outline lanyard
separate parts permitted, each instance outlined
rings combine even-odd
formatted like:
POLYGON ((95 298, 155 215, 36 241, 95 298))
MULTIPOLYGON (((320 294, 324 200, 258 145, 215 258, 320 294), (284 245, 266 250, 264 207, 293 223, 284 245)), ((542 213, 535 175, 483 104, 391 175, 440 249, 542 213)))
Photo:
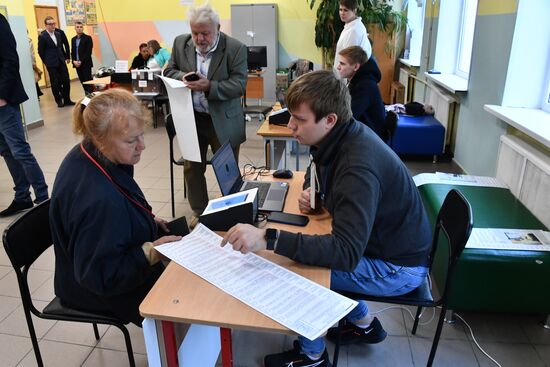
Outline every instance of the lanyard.
POLYGON ((136 205, 145 211, 155 219, 154 213, 129 195, 129 194, 124 191, 122 187, 113 180, 112 178, 98 162, 87 152, 82 143, 80 145, 81 150, 86 156, 107 178, 117 189, 120 192, 129 200, 136 205))

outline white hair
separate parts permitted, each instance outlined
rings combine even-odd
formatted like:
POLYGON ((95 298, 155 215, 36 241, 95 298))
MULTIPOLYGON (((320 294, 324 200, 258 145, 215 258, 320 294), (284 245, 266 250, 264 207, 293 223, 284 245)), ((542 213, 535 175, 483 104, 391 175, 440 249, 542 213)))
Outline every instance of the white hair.
POLYGON ((218 13, 207 3, 203 4, 203 5, 195 7, 190 7, 188 11, 188 19, 190 23, 199 24, 212 24, 219 25, 220 21, 218 13))

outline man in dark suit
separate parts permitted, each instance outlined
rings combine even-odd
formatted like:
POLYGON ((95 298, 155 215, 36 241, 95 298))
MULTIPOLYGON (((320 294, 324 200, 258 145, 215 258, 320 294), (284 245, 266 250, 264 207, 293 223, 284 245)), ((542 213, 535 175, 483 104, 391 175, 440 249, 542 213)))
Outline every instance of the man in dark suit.
POLYGON ((58 107, 62 107, 66 105, 74 105, 70 98, 70 84, 68 70, 66 65, 70 60, 70 56, 68 48, 63 46, 63 38, 60 32, 55 30, 56 21, 50 16, 45 17, 46 30, 41 33, 38 39, 38 52, 43 62, 46 66, 50 77, 52 91, 54 98, 57 103, 58 107))
POLYGON ((184 81, 192 92, 193 105, 202 162, 185 161, 184 175, 187 186, 189 202, 194 214, 190 224, 193 224, 206 207, 208 200, 207 186, 204 174, 206 169, 206 155, 209 144, 214 152, 226 141, 230 141, 237 160, 240 144, 246 140, 245 123, 241 101, 247 82, 247 47, 237 40, 219 31, 219 15, 207 4, 206 4, 189 10, 190 34, 180 35, 175 39, 171 57, 164 72, 165 76, 184 81), (197 73, 199 80, 189 81, 185 80, 186 76, 197 73))
MULTIPOLYGON (((92 54, 93 42, 92 38, 84 33, 84 24, 80 21, 75 21, 75 26, 76 36, 71 39, 71 57, 73 66, 76 70, 80 81, 83 83, 86 81, 92 80, 92 68, 93 64, 92 59, 92 54)), ((83 85, 85 93, 91 93, 93 89, 92 85, 83 85)))
POLYGON ((36 198, 35 202, 41 202, 48 199, 48 190, 43 173, 31 151, 30 147, 25 138, 19 105, 28 99, 23 86, 19 71, 19 59, 16 49, 16 42, 6 18, 0 14, 0 42, 2 49, 0 56, 0 154, 4 159, 14 182, 15 198, 8 208, 0 212, 0 217, 4 217, 32 207, 33 203, 29 189, 32 184, 36 198))

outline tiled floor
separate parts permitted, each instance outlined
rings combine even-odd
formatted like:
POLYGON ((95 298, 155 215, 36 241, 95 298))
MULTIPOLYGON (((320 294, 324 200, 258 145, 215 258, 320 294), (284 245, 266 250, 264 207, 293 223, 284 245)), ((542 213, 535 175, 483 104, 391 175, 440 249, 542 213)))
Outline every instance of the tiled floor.
MULTIPOLYGON (((550 366, 550 332, 538 325, 543 315, 510 315, 463 313, 463 317, 470 323, 480 344, 504 366, 550 366)), ((100 327, 101 341, 94 340, 92 326, 34 319, 45 366, 128 366, 122 335, 116 328, 100 327)), ((386 309, 386 304, 371 304, 371 311, 383 311, 377 315, 390 335, 382 344, 371 346, 350 346, 342 349, 339 366, 423 366, 427 360, 435 326, 432 310, 426 310, 416 336, 411 336, 412 320, 408 312, 398 308, 386 309)), ((16 280, 8 259, 2 246, 0 253, 0 366, 34 366, 36 363, 23 314, 16 280)), ((51 188, 58 168, 64 156, 79 140, 71 131, 71 108, 58 109, 53 102, 49 91, 45 91, 41 104, 45 126, 29 131, 29 141, 51 188)), ((136 167, 136 178, 157 215, 169 219, 171 215, 167 136, 162 125, 155 129, 148 127, 146 131, 146 148, 141 161, 136 167)), ((435 362, 436 366, 492 366, 492 362, 476 348, 468 331, 461 321, 451 325, 445 324, 435 362)), ((289 336, 234 331, 234 354, 236 366, 260 366, 263 354, 277 352, 291 347, 293 338, 289 336)), ((41 257, 30 273, 32 296, 39 306, 44 306, 53 296, 53 280, 54 258, 51 249, 41 257)), ((262 141, 254 134, 260 122, 254 119, 247 126, 248 141, 241 147, 240 164, 250 163, 263 165, 262 141)), ((0 208, 7 206, 13 198, 12 181, 3 160, 0 164, 0 208)), ((430 160, 406 162, 412 173, 440 171, 459 171, 455 165, 447 163, 432 164, 430 160)), ((130 326, 137 365, 147 366, 143 337, 139 328, 130 326)), ((182 183, 182 170, 176 168, 176 210, 178 216, 191 214, 189 207, 183 196, 182 183)), ((212 196, 219 194, 213 174, 209 170, 208 181, 212 196)), ((14 218, 0 218, 0 234, 14 218)), ((72 82, 74 100, 82 93, 80 86, 72 82)))

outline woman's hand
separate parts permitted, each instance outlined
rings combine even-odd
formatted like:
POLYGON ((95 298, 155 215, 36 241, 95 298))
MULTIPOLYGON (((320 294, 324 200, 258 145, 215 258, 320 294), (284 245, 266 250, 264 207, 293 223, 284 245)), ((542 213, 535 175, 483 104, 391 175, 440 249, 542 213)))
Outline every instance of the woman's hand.
POLYGON ((165 233, 169 233, 170 231, 167 226, 167 221, 159 217, 155 217, 154 219, 157 224, 157 226, 161 228, 165 233))

